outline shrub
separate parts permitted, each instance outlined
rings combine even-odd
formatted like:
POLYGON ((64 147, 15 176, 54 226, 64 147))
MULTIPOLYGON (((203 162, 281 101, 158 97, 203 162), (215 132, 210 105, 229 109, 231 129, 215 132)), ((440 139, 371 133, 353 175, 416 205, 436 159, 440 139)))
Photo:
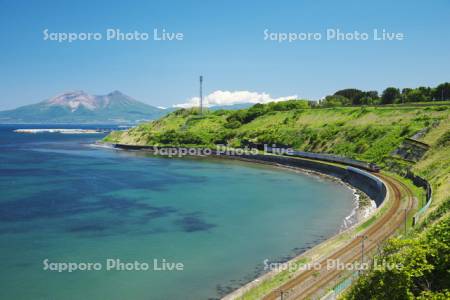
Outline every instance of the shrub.
POLYGON ((231 120, 233 121, 228 121, 228 122, 224 124, 224 127, 228 129, 234 129, 238 128, 243 124, 237 120, 231 120))

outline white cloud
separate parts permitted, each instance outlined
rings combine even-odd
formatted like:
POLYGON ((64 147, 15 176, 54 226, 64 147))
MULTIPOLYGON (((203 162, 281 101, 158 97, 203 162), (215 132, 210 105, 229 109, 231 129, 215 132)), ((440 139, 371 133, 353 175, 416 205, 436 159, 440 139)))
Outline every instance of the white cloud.
MULTIPOLYGON (((269 94, 265 93, 261 93, 246 91, 224 91, 218 90, 204 97, 204 107, 233 105, 236 104, 250 103, 254 104, 259 103, 278 102, 283 101, 294 99, 298 99, 298 95, 287 96, 283 97, 273 98, 269 94)), ((200 97, 194 97, 183 103, 174 105, 174 107, 183 108, 187 108, 192 107, 199 106, 200 97)))

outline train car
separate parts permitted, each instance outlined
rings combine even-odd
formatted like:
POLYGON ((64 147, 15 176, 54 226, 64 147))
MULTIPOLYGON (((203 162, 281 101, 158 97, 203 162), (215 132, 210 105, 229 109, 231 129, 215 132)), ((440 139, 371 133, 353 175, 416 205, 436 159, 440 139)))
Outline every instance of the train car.
MULTIPOLYGON (((314 159, 331 162, 340 163, 351 166, 366 170, 373 172, 379 172, 380 168, 375 164, 348 158, 336 155, 330 154, 325 154, 309 152, 301 151, 294 150, 289 152, 292 154, 284 154, 287 155, 294 156, 303 158, 314 159)), ((266 150, 271 153, 280 153, 278 148, 276 152, 273 147, 266 147, 266 150)), ((288 149, 284 149, 283 153, 289 153, 288 149)))

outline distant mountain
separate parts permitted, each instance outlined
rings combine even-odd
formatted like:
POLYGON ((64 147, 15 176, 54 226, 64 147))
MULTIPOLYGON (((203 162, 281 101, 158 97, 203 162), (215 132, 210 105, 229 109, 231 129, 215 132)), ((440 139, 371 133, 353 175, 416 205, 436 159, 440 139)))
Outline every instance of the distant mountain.
POLYGON ((23 106, 13 110, 4 111, 0 112, 0 123, 105 123, 109 124, 132 123, 137 123, 143 121, 157 119, 171 111, 173 109, 163 109, 148 105, 138 101, 118 91, 112 92, 106 95, 90 95, 82 91, 74 91, 65 93, 35 104, 23 106))

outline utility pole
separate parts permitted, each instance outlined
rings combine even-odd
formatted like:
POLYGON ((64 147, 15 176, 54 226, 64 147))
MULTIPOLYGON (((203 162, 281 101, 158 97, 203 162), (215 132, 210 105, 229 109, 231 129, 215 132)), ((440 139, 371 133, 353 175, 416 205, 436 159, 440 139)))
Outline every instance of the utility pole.
POLYGON ((203 77, 201 74, 199 79, 200 81, 200 114, 203 114, 203 94, 202 87, 203 81, 203 77))
POLYGON ((366 235, 362 235, 361 238, 361 262, 360 275, 362 272, 364 261, 364 243, 367 238, 367 236, 366 235))
POLYGON ((407 213, 408 209, 406 207, 404 210, 405 214, 404 212, 404 233, 406 236, 407 228, 407 213))

